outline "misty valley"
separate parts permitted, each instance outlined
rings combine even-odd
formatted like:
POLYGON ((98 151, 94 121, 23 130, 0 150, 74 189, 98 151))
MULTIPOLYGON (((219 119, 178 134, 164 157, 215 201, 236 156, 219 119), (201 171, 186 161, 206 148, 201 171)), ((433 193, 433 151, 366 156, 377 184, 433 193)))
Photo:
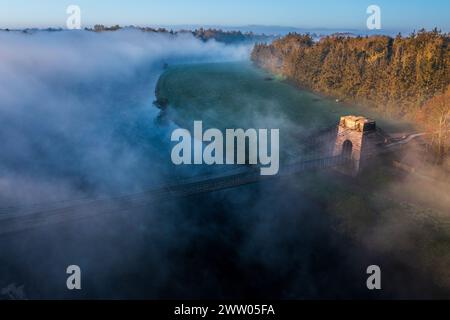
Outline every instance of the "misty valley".
POLYGON ((23 297, 34 299, 337 299, 360 298, 365 299, 450 298, 450 231, 448 181, 441 166, 428 165, 417 171, 408 161, 418 162, 424 145, 404 142, 416 128, 409 118, 399 119, 381 110, 298 87, 296 82, 280 73, 276 48, 255 46, 250 34, 244 41, 209 41, 216 34, 202 30, 192 34, 129 29, 112 31, 98 26, 92 30, 24 33, 0 32, 0 138, 0 289, 11 284, 23 285, 23 297), (376 119, 378 144, 401 145, 397 152, 384 152, 366 161, 357 175, 348 174, 352 152, 358 151, 358 143, 346 143, 335 153, 344 121, 355 121, 342 131, 351 139, 366 134, 368 119, 376 119), (66 267, 72 265, 80 266, 82 290, 66 290, 66 267), (382 290, 367 290, 368 268, 375 265, 380 268, 382 290), (257 175, 247 175, 257 167, 257 175))

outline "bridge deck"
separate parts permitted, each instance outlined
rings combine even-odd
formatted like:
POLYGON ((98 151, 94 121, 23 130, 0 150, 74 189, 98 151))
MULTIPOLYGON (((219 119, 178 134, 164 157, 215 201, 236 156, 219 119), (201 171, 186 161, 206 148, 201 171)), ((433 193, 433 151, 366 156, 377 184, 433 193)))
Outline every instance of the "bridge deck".
POLYGON ((255 183, 261 181, 298 173, 305 170, 320 169, 342 165, 349 160, 340 156, 308 160, 290 164, 284 166, 277 176, 261 176, 259 168, 251 168, 244 172, 227 176, 210 178, 206 177, 200 180, 176 185, 165 186, 144 192, 135 194, 105 199, 88 199, 77 204, 48 209, 30 209, 8 214, 0 215, 0 235, 17 232, 52 224, 75 221, 97 215, 126 211, 132 208, 143 207, 152 203, 166 200, 217 191, 255 183))

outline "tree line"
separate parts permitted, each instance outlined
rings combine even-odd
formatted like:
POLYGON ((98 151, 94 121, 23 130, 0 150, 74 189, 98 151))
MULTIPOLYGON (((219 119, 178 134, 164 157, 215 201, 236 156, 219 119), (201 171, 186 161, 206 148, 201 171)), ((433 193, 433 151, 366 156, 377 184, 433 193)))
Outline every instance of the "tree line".
POLYGON ((252 52, 251 59, 255 64, 276 74, 282 75, 299 87, 311 90, 346 101, 372 107, 392 116, 412 119, 432 132, 438 132, 439 150, 440 157, 449 152, 450 126, 450 64, 449 35, 436 30, 430 31, 421 30, 404 38, 400 33, 395 38, 387 36, 364 36, 353 37, 337 35, 324 37, 316 43, 309 34, 289 34, 268 44, 256 44, 252 52))

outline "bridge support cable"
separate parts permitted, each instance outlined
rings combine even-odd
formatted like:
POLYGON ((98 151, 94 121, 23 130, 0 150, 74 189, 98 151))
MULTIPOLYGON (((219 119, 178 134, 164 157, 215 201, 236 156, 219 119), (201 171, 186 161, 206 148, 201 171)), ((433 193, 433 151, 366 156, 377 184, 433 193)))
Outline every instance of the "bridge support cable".
POLYGON ((157 202, 228 189, 251 184, 267 180, 299 173, 306 170, 320 169, 342 165, 347 160, 340 156, 309 160, 285 165, 277 176, 261 176, 259 167, 250 168, 246 172, 220 177, 212 178, 181 184, 162 187, 140 193, 107 199, 95 200, 88 200, 72 206, 65 206, 48 210, 43 209, 32 212, 22 213, 4 214, 0 216, 0 235, 12 233, 54 224, 71 222, 89 218, 93 216, 128 211, 133 208, 147 206, 157 202))

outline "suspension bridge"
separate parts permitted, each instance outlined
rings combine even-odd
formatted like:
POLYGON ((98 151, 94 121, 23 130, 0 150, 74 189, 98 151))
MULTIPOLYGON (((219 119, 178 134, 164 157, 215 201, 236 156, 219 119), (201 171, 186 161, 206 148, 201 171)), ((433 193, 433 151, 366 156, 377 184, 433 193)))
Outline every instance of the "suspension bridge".
MULTIPOLYGON (((229 189, 308 171, 339 167, 354 168, 355 161, 360 161, 361 149, 357 150, 358 154, 351 150, 346 152, 344 147, 331 142, 343 140, 358 143, 358 139, 364 140, 364 126, 358 128, 341 123, 342 128, 338 130, 336 126, 322 130, 312 138, 307 138, 300 142, 303 151, 315 155, 307 159, 301 159, 282 165, 277 176, 261 176, 259 167, 255 166, 251 167, 246 166, 239 168, 234 172, 220 175, 199 177, 156 188, 143 192, 127 195, 98 199, 89 199, 31 206, 24 208, 10 208, 4 213, 0 215, 0 235, 8 234, 60 223, 68 223, 95 216, 127 211, 171 199, 185 197, 229 189), (355 135, 355 131, 360 133, 355 135)), ((371 133, 379 135, 378 140, 382 147, 378 146, 380 152, 387 149, 392 150, 391 145, 401 145, 401 141, 390 141, 388 136, 380 130, 376 130, 371 133)), ((410 135, 403 140, 413 140, 410 135)), ((372 152, 371 156, 377 154, 372 152)))

